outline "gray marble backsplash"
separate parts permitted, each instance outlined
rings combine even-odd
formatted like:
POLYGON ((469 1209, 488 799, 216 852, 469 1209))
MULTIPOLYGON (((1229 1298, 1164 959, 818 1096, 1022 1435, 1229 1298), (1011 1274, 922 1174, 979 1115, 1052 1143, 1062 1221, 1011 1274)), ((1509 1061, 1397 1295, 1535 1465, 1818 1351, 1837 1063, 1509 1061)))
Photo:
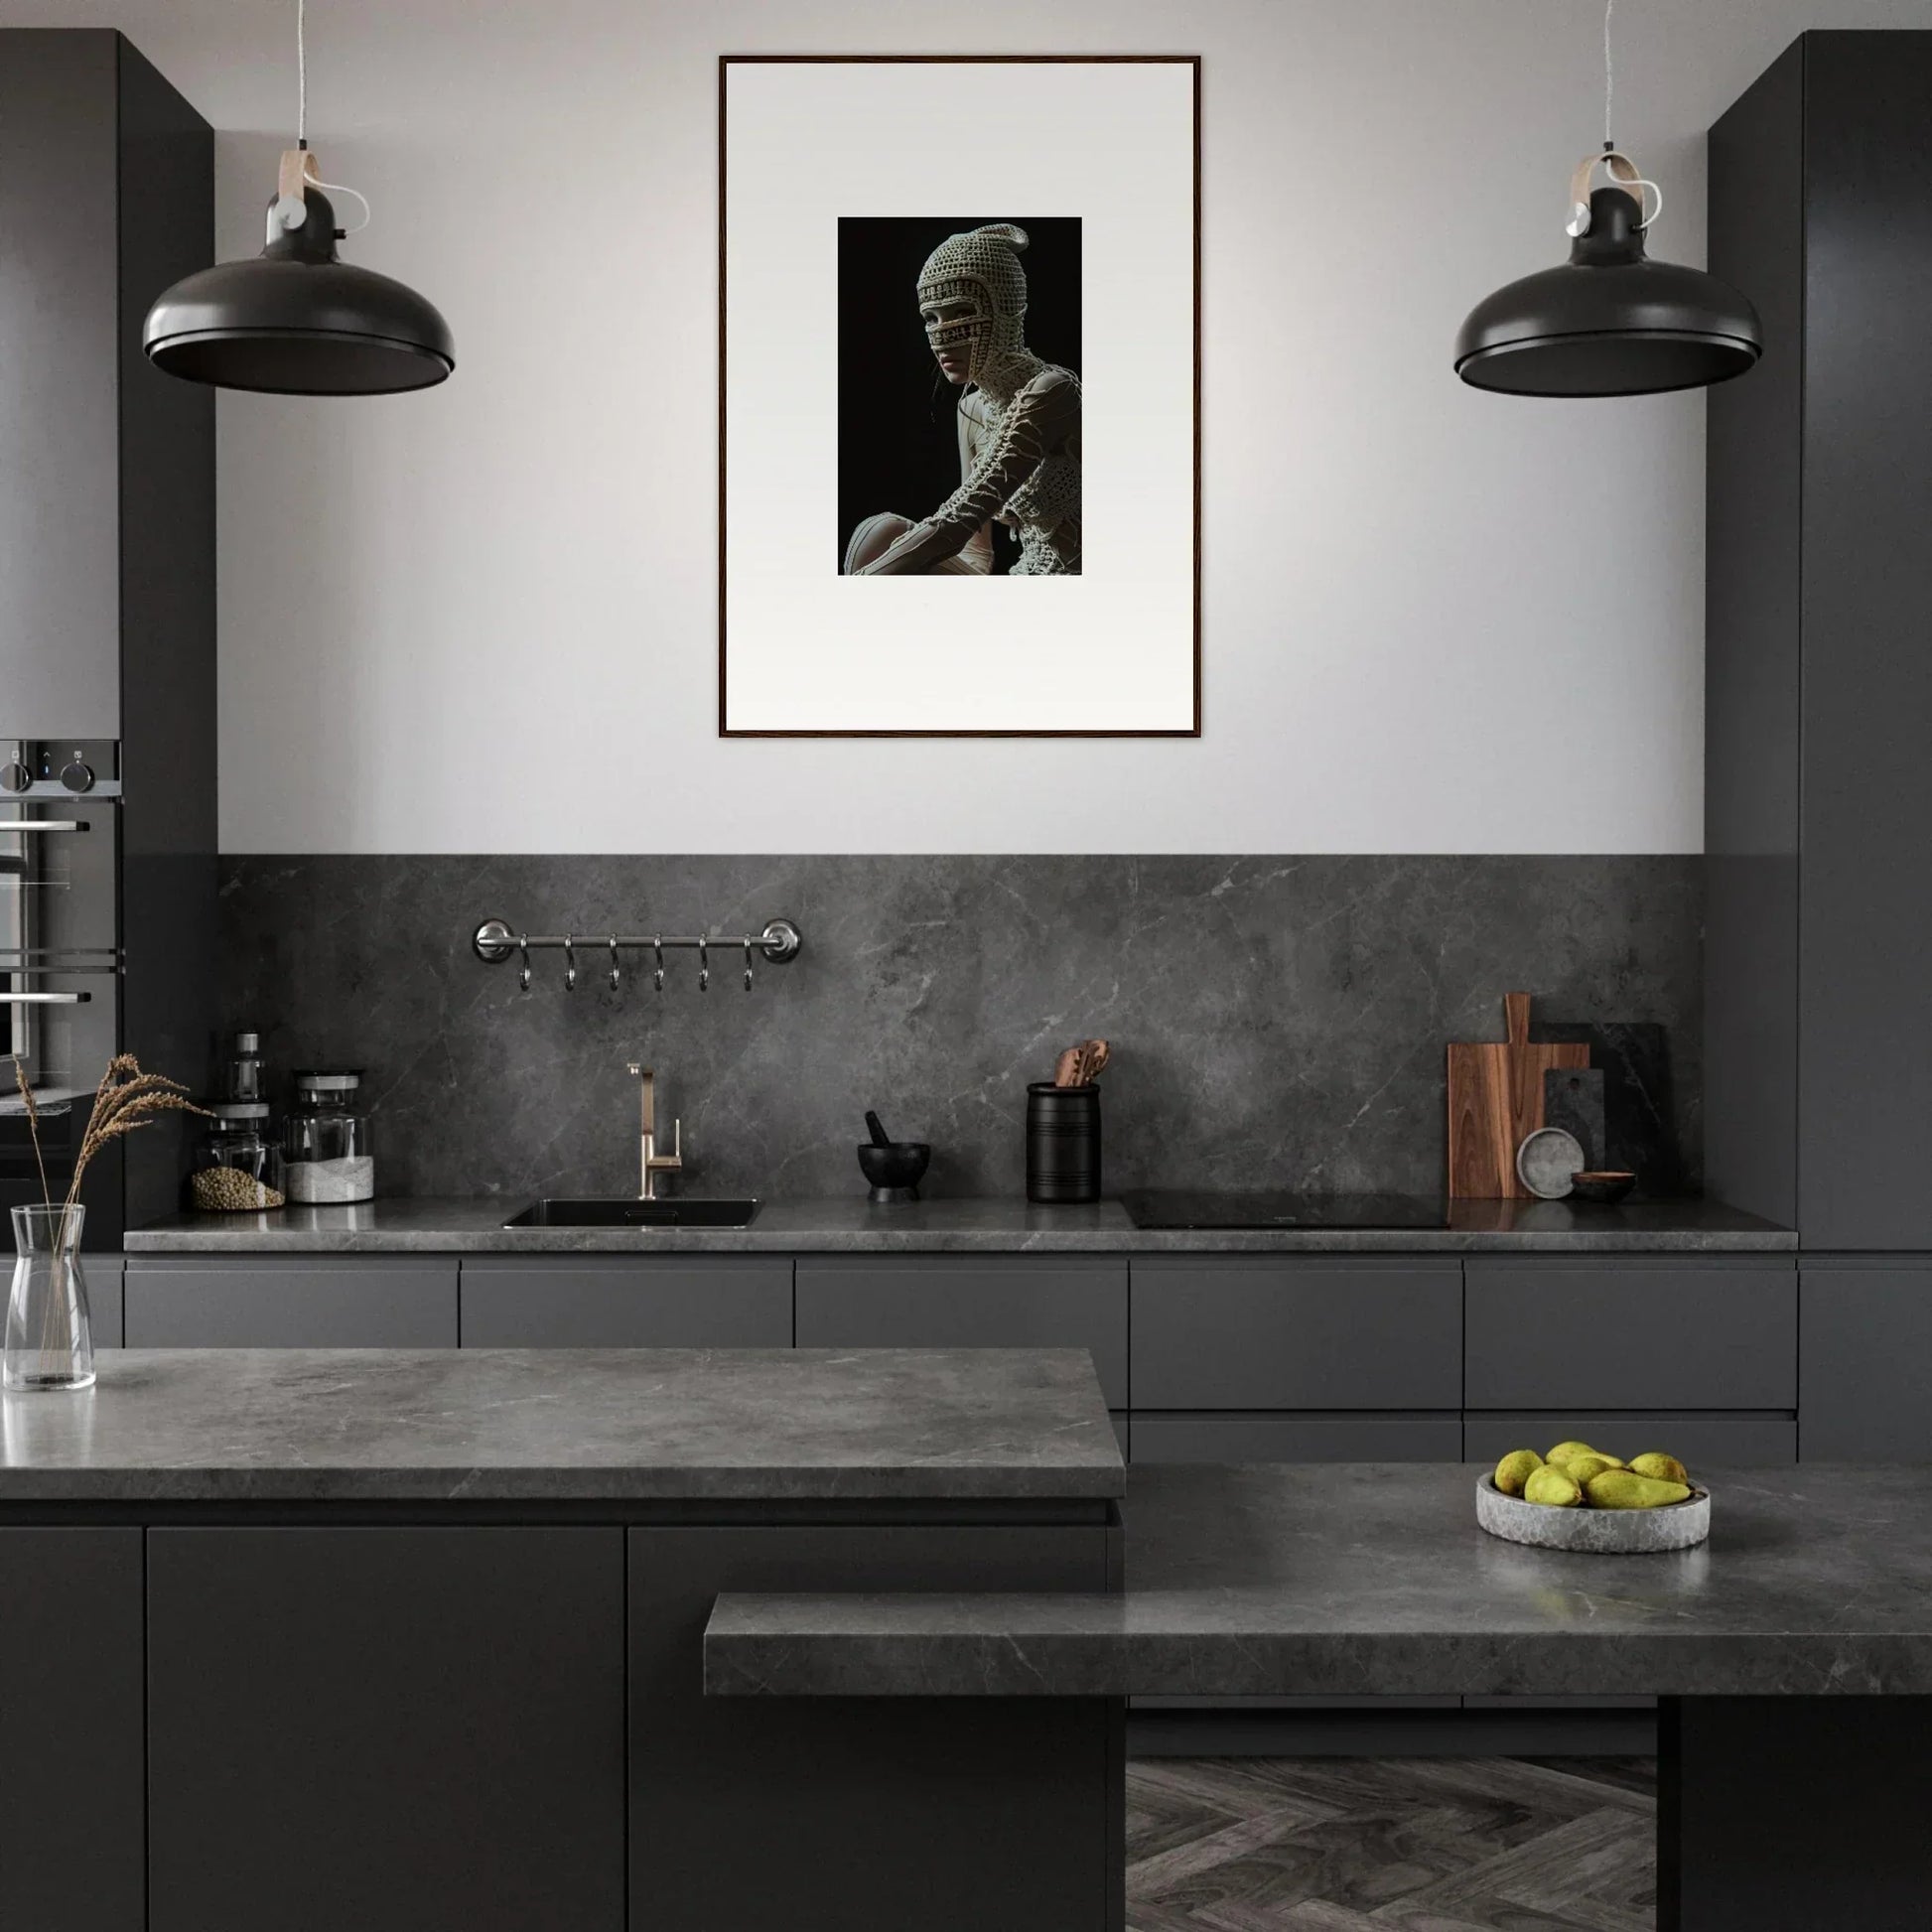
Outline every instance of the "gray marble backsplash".
POLYGON ((275 1069, 328 1060, 366 1067, 382 1193, 468 1195, 635 1191, 636 1099, 626 1060, 654 1063, 663 1118, 682 1116, 686 1192, 818 1196, 862 1191, 854 1151, 870 1105, 897 1136, 935 1144, 927 1194, 1017 1194, 1024 1188, 1024 1096, 1066 1042, 1099 1034, 1114 1046, 1103 1088, 1107 1190, 1149 1185, 1439 1192, 1445 1161, 1444 1042, 1501 1035, 1503 992, 1531 989, 1539 1022, 1661 1026, 1671 1061, 1670 1121, 1687 1184, 1698 1179, 1702 861, 1691 857, 235 857, 224 861, 224 1008, 230 1025, 258 1027, 275 1069), (699 994, 695 955, 671 953, 662 996, 634 957, 612 993, 593 936, 616 930, 755 930, 775 914, 802 926, 803 954, 741 990, 742 958, 714 953, 710 992, 699 994), (469 936, 490 914, 527 929, 588 934, 576 992, 563 991, 561 955, 536 954, 534 989, 519 993, 515 964, 483 965, 469 936))

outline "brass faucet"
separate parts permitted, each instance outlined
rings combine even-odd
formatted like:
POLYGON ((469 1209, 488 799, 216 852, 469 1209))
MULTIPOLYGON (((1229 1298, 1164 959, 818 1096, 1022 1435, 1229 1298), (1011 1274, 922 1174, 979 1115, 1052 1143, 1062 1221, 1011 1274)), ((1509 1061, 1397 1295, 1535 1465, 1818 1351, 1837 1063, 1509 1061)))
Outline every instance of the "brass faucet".
POLYGON ((673 1151, 668 1157, 657 1153, 655 1128, 654 1070, 637 1062, 627 1063, 627 1073, 640 1079, 640 1200, 656 1199, 656 1178, 659 1173, 681 1172, 681 1119, 673 1119, 673 1151))

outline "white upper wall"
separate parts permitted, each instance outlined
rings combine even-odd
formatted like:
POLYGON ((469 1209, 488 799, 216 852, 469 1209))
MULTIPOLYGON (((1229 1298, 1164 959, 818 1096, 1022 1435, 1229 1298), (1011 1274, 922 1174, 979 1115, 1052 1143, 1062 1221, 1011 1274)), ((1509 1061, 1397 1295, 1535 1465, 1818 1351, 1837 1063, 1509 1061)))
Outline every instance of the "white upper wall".
MULTIPOLYGON (((1677 852, 1701 847, 1702 399, 1557 403, 1480 396, 1453 379, 1449 350, 1462 313, 1493 285, 1561 259, 1567 172, 1601 136, 1598 0, 979 0, 971 8, 897 0, 311 0, 310 128, 326 174, 371 196, 375 222, 346 252, 417 285, 452 319, 460 364, 448 385, 421 396, 342 403, 224 395, 220 402, 221 839, 229 852, 517 851, 1677 852), (722 52, 966 51, 1197 52, 1204 57, 1204 738, 1196 742, 723 742, 715 735, 716 55, 722 52)), ((1666 188, 1657 253, 1703 260, 1703 130, 1804 26, 1932 25, 1932 0, 1625 0, 1618 10, 1618 138, 1666 188)), ((0 0, 6 25, 119 25, 219 129, 219 252, 251 253, 293 113, 293 0, 0 0)))

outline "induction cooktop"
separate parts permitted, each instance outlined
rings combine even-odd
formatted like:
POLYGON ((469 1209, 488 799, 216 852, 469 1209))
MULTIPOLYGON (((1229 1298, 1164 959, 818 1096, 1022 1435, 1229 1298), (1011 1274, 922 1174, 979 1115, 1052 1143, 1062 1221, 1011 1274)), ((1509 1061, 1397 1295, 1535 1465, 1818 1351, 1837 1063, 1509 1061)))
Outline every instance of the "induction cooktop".
POLYGON ((1440 1229, 1449 1225, 1446 1205, 1440 1198, 1397 1194, 1311 1195, 1270 1191, 1236 1192, 1138 1190, 1122 1194, 1121 1203, 1137 1227, 1149 1229, 1197 1229, 1262 1230, 1284 1228, 1332 1229, 1440 1229))

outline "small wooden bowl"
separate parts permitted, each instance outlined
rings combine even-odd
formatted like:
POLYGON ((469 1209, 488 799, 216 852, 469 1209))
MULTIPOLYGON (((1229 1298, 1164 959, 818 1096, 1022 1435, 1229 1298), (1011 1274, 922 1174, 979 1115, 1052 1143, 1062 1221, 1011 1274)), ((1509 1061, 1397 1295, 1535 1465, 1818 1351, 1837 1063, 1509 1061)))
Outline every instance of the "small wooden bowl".
POLYGON ((1636 1176, 1634 1173, 1623 1171, 1584 1171, 1572 1175, 1572 1198, 1599 1204, 1615 1204, 1625 1198, 1635 1186, 1636 1176))

